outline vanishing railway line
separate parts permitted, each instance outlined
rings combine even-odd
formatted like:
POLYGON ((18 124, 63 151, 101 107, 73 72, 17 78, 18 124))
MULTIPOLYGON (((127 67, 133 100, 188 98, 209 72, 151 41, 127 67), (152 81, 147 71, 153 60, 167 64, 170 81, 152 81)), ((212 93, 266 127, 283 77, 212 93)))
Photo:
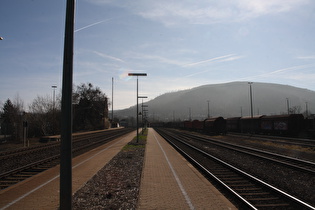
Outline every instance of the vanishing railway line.
MULTIPOLYGON (((314 190, 310 185, 308 190, 298 198, 294 192, 295 187, 290 191, 285 192, 279 189, 279 186, 283 189, 282 185, 274 187, 274 183, 279 179, 273 177, 278 170, 273 168, 280 164, 283 168, 291 167, 287 170, 300 171, 296 173, 306 174, 305 177, 314 177, 314 164, 308 161, 299 163, 298 166, 289 166, 280 162, 284 161, 285 157, 283 155, 282 160, 272 160, 275 155, 268 153, 268 157, 263 153, 257 149, 251 151, 251 148, 239 147, 236 145, 224 145, 224 143, 209 140, 209 138, 191 135, 171 129, 156 129, 160 134, 204 173, 209 178, 217 183, 226 190, 228 190, 233 199, 236 199, 242 202, 241 207, 256 209, 268 209, 272 208, 283 209, 315 209, 312 195, 314 190), (264 175, 254 173, 245 167, 235 166, 235 157, 238 157, 238 162, 245 162, 256 161, 257 164, 253 163, 250 167, 261 167, 264 165, 270 165, 271 171, 262 172, 264 175), (226 158, 224 161, 216 155, 210 154, 214 150, 220 150, 216 153, 223 153, 226 158), (264 177, 268 181, 263 181, 260 177, 264 177), (307 203, 301 200, 300 197, 307 200, 307 203), (233 156, 228 153, 235 153, 233 156), (260 163, 256 160, 260 158, 260 163), (303 169, 307 164, 307 169, 303 169), (259 157, 253 157, 258 155, 259 152, 259 157), (269 163, 273 161, 273 165, 269 163)), ((289 161, 293 162, 291 157, 289 161)), ((291 182, 294 182, 294 176, 291 182)))
POLYGON ((188 133, 180 133, 181 137, 185 138, 187 140, 193 140, 191 139, 201 142, 203 142, 204 145, 209 143, 229 149, 243 153, 249 155, 267 160, 281 164, 294 169, 299 170, 315 175, 315 162, 313 162, 306 160, 299 159, 283 155, 271 152, 265 151, 260 149, 256 149, 251 147, 238 145, 236 144, 217 140, 206 136, 190 134, 188 133))
POLYGON ((228 135, 229 136, 239 138, 246 138, 250 137, 252 139, 256 141, 267 142, 271 142, 276 144, 289 145, 293 145, 305 147, 315 147, 315 139, 306 139, 294 138, 275 136, 259 135, 245 134, 229 132, 228 135))
MULTIPOLYGON (((21 149, 14 151, 0 153, 1 170, 0 179, 0 189, 4 189, 21 181, 59 164, 60 160, 60 142, 55 142, 46 144, 29 148, 30 149, 21 149)), ((73 150, 72 152, 74 157, 79 155, 121 136, 122 136, 132 131, 132 129, 114 129, 112 130, 106 130, 91 132, 82 133, 73 135, 73 150)))

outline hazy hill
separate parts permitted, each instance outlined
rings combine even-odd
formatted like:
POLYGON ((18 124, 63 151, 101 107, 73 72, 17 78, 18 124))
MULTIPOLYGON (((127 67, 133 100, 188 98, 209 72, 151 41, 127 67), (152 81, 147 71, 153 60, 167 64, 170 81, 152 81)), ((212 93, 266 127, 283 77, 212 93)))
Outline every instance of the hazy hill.
MULTIPOLYGON (((176 92, 166 93, 146 103, 148 105, 149 115, 150 119, 166 121, 176 119, 180 119, 182 120, 191 118, 194 119, 203 119, 207 117, 208 113, 208 101, 209 99, 210 116, 221 116, 225 117, 244 116, 250 116, 250 103, 249 84, 246 82, 233 82, 231 83, 199 86, 195 88, 176 92)), ((263 114, 267 115, 287 113, 287 97, 289 101, 289 107, 299 107, 301 113, 306 112, 306 101, 308 105, 308 111, 315 114, 315 91, 308 90, 286 85, 273 84, 267 83, 252 83, 253 106, 254 114, 263 114)), ((130 116, 135 117, 135 112, 136 106, 127 109, 115 111, 115 116, 122 118, 130 116)), ((139 110, 141 110, 141 104, 139 103, 139 110)))

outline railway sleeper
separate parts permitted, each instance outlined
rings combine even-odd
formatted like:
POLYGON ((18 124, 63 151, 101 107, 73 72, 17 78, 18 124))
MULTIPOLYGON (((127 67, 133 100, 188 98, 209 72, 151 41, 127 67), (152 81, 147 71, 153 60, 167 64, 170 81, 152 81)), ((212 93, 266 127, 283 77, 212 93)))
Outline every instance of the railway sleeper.
POLYGON ((30 171, 23 171, 19 173, 22 175, 29 176, 33 176, 34 172, 30 171))
POLYGON ((267 197, 265 198, 247 198, 247 200, 252 201, 264 201, 275 200, 279 200, 279 198, 277 197, 267 197))
POLYGON ((31 173, 35 174, 33 173, 38 173, 44 171, 41 169, 34 168, 32 169, 27 170, 27 172, 31 173))
POLYGON ((245 184, 232 184, 228 186, 232 187, 236 187, 234 188, 241 187, 251 187, 256 186, 256 185, 249 183, 245 184))
POLYGON ((231 180, 231 181, 235 180, 236 181, 244 181, 242 178, 238 177, 237 177, 233 176, 235 177, 223 177, 222 179, 227 181, 231 180))
POLYGON ((14 176, 16 175, 9 177, 6 178, 6 180, 15 180, 20 181, 26 179, 24 177, 14 176))
POLYGON ((44 167, 36 167, 35 170, 38 170, 43 171, 49 169, 51 167, 47 167, 43 166, 44 167))
POLYGON ((266 192, 250 192, 248 193, 239 193, 240 195, 245 196, 259 196, 266 195, 270 195, 270 193, 266 192))
POLYGON ((218 176, 223 176, 230 177, 228 176, 232 177, 233 176, 234 178, 235 174, 231 173, 230 174, 226 173, 222 172, 224 173, 220 173, 219 171, 219 173, 215 171, 213 171, 214 174, 218 176))
POLYGON ((262 190, 262 188, 256 188, 258 187, 251 188, 246 187, 242 188, 234 188, 234 190, 241 191, 255 191, 262 190))
POLYGON ((254 205, 257 207, 281 207, 290 206, 290 204, 286 203, 281 203, 277 204, 260 204, 254 205))
POLYGON ((22 177, 27 178, 33 176, 33 174, 17 174, 13 176, 16 177, 22 177))
POLYGON ((215 171, 211 171, 218 176, 231 177, 235 177, 236 176, 235 173, 231 173, 223 172, 222 173, 215 171))
POLYGON ((1 186, 3 183, 7 184, 8 183, 9 184, 14 183, 12 184, 16 183, 16 181, 8 180, 2 180, 1 182, 1 186))
POLYGON ((247 184, 247 181, 243 180, 239 180, 231 181, 233 180, 229 181, 227 179, 227 181, 223 179, 222 180, 230 186, 232 184, 241 184, 241 185, 245 184, 243 185, 247 184))

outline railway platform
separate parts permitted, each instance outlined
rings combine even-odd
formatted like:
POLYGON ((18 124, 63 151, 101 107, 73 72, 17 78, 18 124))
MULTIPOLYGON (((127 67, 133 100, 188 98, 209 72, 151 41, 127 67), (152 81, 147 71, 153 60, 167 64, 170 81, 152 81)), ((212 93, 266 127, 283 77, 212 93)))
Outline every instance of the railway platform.
MULTIPOLYGON (((138 204, 138 209, 142 210, 157 209, 237 209, 220 192, 205 179, 201 173, 196 169, 158 134, 151 127, 149 130, 145 154, 145 159, 141 182, 140 193, 138 204)), ((57 166, 11 187, 0 191, 0 210, 5 209, 58 209, 59 205, 59 166, 57 166)), ((116 155, 121 149, 125 145, 137 134, 133 132, 112 142, 111 142, 73 159, 73 169, 72 173, 73 187, 73 192, 77 191, 116 155)))
POLYGON ((153 209, 236 209, 236 207, 229 201, 213 186, 204 177, 200 172, 196 169, 170 145, 156 132, 150 127, 147 141, 144 168, 142 174, 139 203, 138 209, 142 210, 153 209))
MULTIPOLYGON (((54 209, 54 210, 59 208, 59 182, 60 184, 59 175, 60 170, 59 166, 54 167, 32 177, 6 189, 0 191, 0 210, 7 209, 18 210, 24 209, 28 210, 30 209, 47 210, 54 209)), ((77 191, 113 158, 137 133, 134 131, 127 135, 123 136, 79 156, 72 159, 72 191, 73 193, 77 191)))

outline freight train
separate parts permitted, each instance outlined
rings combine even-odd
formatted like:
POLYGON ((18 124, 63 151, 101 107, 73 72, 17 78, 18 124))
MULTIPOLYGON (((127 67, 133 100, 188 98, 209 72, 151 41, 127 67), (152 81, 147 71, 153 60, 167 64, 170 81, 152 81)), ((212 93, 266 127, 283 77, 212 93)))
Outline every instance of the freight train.
POLYGON ((287 115, 272 115, 274 116, 259 115, 251 117, 247 117, 231 118, 226 119, 227 123, 227 130, 231 132, 249 133, 258 134, 274 135, 287 136, 299 136, 301 133, 306 131, 308 126, 307 125, 303 115, 301 114, 291 114, 287 115))
MULTIPOLYGON (((315 138, 315 124, 314 119, 304 119, 304 116, 301 114, 290 114, 288 115, 273 115, 271 116, 261 115, 250 117, 236 117, 224 119, 223 117, 208 118, 202 121, 197 120, 189 121, 177 122, 159 123, 158 126, 177 128, 189 130, 202 132, 212 134, 225 134, 229 132, 249 133, 253 134, 276 135, 280 136, 301 137, 301 136, 315 138)), ((154 127, 154 124, 151 125, 154 127)))
POLYGON ((197 120, 189 121, 176 122, 160 123, 151 123, 151 127, 162 127, 175 128, 188 130, 202 132, 210 134, 226 134, 227 130, 226 129, 226 120, 222 117, 216 117, 214 118, 208 118, 202 121, 197 120))

